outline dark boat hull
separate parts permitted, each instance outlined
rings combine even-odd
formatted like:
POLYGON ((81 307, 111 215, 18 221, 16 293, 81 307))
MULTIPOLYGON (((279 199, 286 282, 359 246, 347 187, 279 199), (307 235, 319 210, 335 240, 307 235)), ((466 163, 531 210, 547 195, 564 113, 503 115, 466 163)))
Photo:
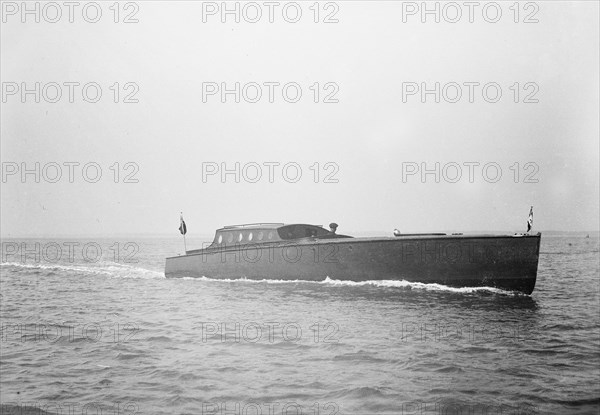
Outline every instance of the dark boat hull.
POLYGON ((337 280, 364 281, 373 280, 405 280, 410 282, 435 283, 453 287, 492 287, 532 294, 536 281, 541 234, 518 236, 432 236, 385 238, 355 238, 328 240, 306 239, 268 244, 255 244, 191 251, 184 255, 166 259, 165 277, 206 277, 220 279, 233 279, 237 278, 320 281, 327 277, 337 280))

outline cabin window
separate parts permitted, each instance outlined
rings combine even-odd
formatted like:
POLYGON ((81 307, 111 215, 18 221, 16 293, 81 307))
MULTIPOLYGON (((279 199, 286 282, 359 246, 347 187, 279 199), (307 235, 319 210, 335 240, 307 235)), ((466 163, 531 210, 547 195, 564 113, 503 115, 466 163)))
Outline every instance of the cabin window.
POLYGON ((253 234, 251 231, 248 236, 248 241, 252 241, 253 239, 253 234))
POLYGON ((227 241, 228 243, 232 243, 233 239, 233 234, 231 233, 229 233, 227 237, 227 241))
POLYGON ((268 238, 270 241, 273 237, 273 232, 269 232, 267 238, 268 236, 268 238))
POLYGON ((221 233, 218 238, 218 244, 221 244, 223 239, 223 237, 221 233))
POLYGON ((260 242, 261 240, 262 242, 263 238, 264 235, 262 231, 259 231, 257 237, 260 242))
POLYGON ((308 237, 321 237, 329 235, 331 233, 321 227, 312 225, 289 225, 278 228, 277 231, 281 239, 298 239, 308 237))
POLYGON ((316 237, 317 235, 317 230, 313 228, 308 228, 308 226, 305 230, 305 237, 316 237))
POLYGON ((238 241, 241 242, 243 238, 243 234, 240 232, 238 237, 238 241))

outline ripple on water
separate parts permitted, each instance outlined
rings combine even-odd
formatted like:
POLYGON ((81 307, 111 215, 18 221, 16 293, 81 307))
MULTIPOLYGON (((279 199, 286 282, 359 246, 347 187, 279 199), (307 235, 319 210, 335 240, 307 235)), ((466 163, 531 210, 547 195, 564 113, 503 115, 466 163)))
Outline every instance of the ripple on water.
MULTIPOLYGON (((317 402, 321 413, 331 413, 328 403, 336 404, 340 414, 396 414, 407 408, 431 409, 443 404, 450 414, 486 406, 541 413, 598 413, 600 403, 598 335, 600 331, 597 288, 598 244, 583 247, 575 238, 544 238, 537 287, 531 297, 489 288, 456 288, 399 281, 370 281, 359 283, 328 279, 317 282, 190 279, 170 280, 163 276, 164 257, 150 258, 134 266, 108 263, 40 265, 0 264, 2 338, 0 387, 3 402, 101 402, 106 403, 135 401, 143 414, 198 413, 203 404, 219 402, 299 403, 305 413, 313 413, 317 402), (273 341, 207 333, 205 322, 237 324, 293 323, 303 330, 295 342, 276 335, 273 341), (79 333, 87 324, 98 324, 103 331, 94 343, 79 333), (51 341, 40 341, 39 326, 54 325, 52 334, 51 341), (323 331, 315 337, 314 324, 336 323, 324 332, 334 342, 324 341, 323 331), (34 329, 20 331, 25 324, 34 329)), ((153 241, 144 252, 163 252, 171 241, 153 241)))

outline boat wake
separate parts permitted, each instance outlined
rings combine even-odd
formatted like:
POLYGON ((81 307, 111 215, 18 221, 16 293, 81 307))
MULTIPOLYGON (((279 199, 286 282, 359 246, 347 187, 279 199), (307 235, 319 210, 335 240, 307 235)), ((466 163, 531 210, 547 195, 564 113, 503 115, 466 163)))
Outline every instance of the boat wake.
POLYGON ((76 264, 70 265, 54 264, 50 265, 40 264, 26 264, 10 262, 1 262, 0 269, 11 268, 19 270, 28 270, 39 273, 43 273, 47 275, 58 272, 71 274, 73 273, 89 275, 100 275, 121 278, 135 278, 150 279, 165 278, 164 273, 124 264, 112 263, 96 263, 92 265, 84 265, 76 264))
MULTIPOLYGON (((316 281, 297 279, 293 280, 273 279, 249 279, 244 277, 235 279, 210 278, 202 276, 203 277, 183 277, 182 280, 188 280, 225 283, 284 284, 314 284, 332 286, 360 287, 369 286, 376 287, 410 289, 459 293, 470 293, 483 292, 514 296, 518 293, 493 287, 452 287, 435 283, 410 282, 405 280, 377 280, 355 281, 332 279, 327 276, 324 280, 316 281)), ((28 270, 35 273, 49 276, 55 273, 80 274, 95 276, 105 276, 116 278, 165 279, 164 272, 156 271, 124 264, 112 263, 97 263, 93 265, 27 264, 8 262, 1 262, 0 269, 11 268, 24 271, 28 270)))
POLYGON ((191 280, 213 282, 242 283, 283 284, 314 284, 334 286, 362 287, 367 286, 391 288, 413 289, 431 291, 438 291, 458 293, 468 293, 485 292, 512 296, 521 294, 517 292, 504 290, 498 288, 485 286, 479 287, 452 287, 435 283, 429 283, 411 282, 404 280, 378 280, 354 281, 331 279, 327 276, 324 280, 318 281, 303 280, 259 279, 249 279, 244 277, 237 279, 225 279, 209 278, 204 276, 199 278, 191 277, 184 277, 183 280, 191 280))

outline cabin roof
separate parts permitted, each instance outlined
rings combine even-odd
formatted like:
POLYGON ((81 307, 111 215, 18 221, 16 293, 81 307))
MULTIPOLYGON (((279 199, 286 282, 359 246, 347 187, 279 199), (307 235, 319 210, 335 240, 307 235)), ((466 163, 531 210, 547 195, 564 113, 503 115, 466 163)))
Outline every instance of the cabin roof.
POLYGON ((300 223, 254 223, 250 224, 231 225, 225 226, 216 230, 218 231, 245 230, 252 229, 275 230, 287 226, 299 226, 316 227, 323 228, 323 226, 319 225, 300 223))
POLYGON ((250 224, 231 225, 225 226, 218 230, 228 230, 251 229, 276 229, 286 225, 283 223, 254 223, 250 224))

